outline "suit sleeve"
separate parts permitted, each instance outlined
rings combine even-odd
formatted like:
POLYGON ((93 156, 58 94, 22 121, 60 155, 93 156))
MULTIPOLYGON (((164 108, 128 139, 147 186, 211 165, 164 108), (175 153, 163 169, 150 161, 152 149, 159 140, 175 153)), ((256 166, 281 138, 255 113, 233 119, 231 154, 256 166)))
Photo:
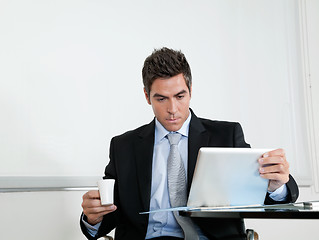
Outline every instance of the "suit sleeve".
POLYGON ((83 234, 85 235, 87 239, 92 240, 98 239, 97 238, 90 235, 87 229, 82 220, 82 216, 83 216, 85 220, 86 217, 82 211, 82 213, 80 219, 80 226, 83 234))
POLYGON ((286 184, 288 191, 288 195, 285 201, 280 201, 282 202, 276 201, 269 197, 269 193, 267 193, 264 203, 266 205, 278 204, 295 202, 297 199, 299 195, 299 190, 296 182, 292 176, 290 174, 289 176, 289 180, 286 184))

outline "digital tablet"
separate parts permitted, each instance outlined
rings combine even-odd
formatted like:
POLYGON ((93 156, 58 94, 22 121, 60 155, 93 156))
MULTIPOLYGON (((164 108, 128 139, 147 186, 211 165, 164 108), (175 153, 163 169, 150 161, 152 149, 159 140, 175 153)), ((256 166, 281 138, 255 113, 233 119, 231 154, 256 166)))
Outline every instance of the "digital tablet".
POLYGON ((259 205, 263 204, 267 192, 268 184, 268 180, 260 177, 259 172, 259 166, 258 159, 266 152, 271 151, 271 149, 232 148, 225 148, 203 147, 199 151, 187 205, 189 207, 215 207, 236 206, 259 205))

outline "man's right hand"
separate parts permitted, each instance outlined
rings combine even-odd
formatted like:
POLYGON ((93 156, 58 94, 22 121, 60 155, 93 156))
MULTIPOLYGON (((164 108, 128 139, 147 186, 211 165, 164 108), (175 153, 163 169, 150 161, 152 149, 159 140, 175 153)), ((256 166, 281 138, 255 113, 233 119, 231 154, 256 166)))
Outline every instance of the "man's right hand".
POLYGON ((94 225, 102 221, 103 217, 103 216, 116 210, 117 208, 114 204, 110 205, 104 205, 106 206, 101 205, 100 199, 100 195, 98 190, 93 190, 84 194, 82 198, 83 198, 82 204, 83 212, 86 216, 87 218, 87 222, 92 225, 94 225))

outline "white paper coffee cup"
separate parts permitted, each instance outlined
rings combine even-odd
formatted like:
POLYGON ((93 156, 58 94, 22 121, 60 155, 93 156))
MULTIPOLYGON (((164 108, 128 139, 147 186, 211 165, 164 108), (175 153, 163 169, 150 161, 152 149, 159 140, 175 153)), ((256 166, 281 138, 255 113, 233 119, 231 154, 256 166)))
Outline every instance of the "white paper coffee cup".
POLYGON ((101 205, 109 205, 114 203, 113 198, 114 186, 115 180, 113 179, 102 179, 104 180, 99 180, 97 184, 98 184, 98 187, 100 195, 101 205))

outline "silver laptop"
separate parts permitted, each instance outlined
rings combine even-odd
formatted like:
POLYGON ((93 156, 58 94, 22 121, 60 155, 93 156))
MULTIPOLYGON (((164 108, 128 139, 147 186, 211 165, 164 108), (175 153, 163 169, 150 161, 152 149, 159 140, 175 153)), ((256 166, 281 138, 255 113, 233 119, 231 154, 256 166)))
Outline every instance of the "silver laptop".
POLYGON ((259 174, 259 166, 258 159, 266 152, 270 151, 270 149, 233 148, 226 148, 203 147, 199 151, 195 170, 188 200, 187 207, 213 207, 234 206, 263 205, 268 186, 268 180, 261 178, 259 174))

